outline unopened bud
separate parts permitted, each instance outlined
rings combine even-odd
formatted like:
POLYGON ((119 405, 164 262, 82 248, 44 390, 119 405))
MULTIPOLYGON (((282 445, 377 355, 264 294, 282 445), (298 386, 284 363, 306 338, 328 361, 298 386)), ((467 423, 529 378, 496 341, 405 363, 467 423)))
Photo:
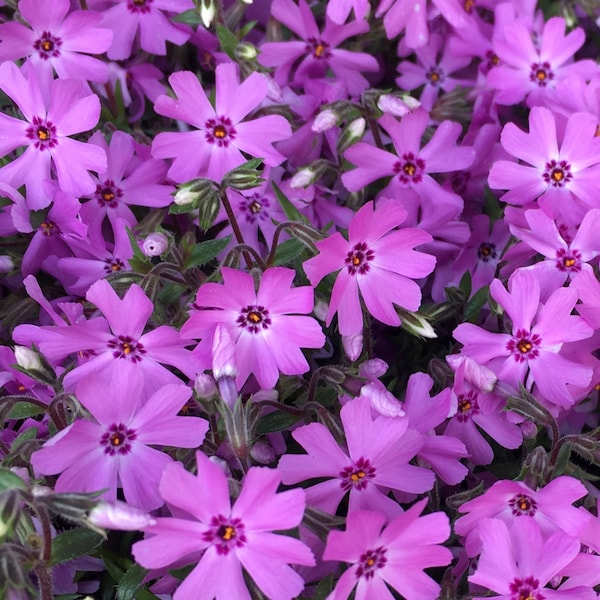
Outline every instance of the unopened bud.
POLYGON ((210 374, 200 373, 196 375, 194 383, 194 389, 198 397, 204 399, 210 399, 216 394, 217 390, 214 378, 210 374))
POLYGON ((238 372, 235 353, 235 344, 227 327, 220 322, 216 327, 213 334, 212 345, 212 366, 214 378, 218 380, 224 377, 236 377, 238 372))
POLYGON ((360 392, 360 396, 368 399, 370 403, 371 408, 383 416, 390 417, 401 417, 405 416, 405 412, 401 403, 380 381, 373 381, 363 386, 360 392))
POLYGON ((198 206, 200 202, 215 194, 214 184, 211 180, 204 178, 199 178, 180 185, 174 195, 174 204, 180 207, 192 209, 198 206))
POLYGON ((24 369, 31 370, 42 370, 43 366, 38 353, 31 349, 23 346, 15 346, 14 349, 15 358, 19 366, 24 369))
POLYGON ((148 235, 143 242, 142 249, 145 255, 151 257, 159 256, 167 250, 169 246, 169 239, 164 233, 156 232, 148 235))
POLYGON ((281 102, 283 99, 283 93, 280 87, 271 76, 267 76, 267 98, 273 102, 281 102))
POLYGON ((216 7, 213 0, 200 0, 200 16, 203 24, 206 28, 210 27, 210 26, 216 15, 216 7))
POLYGON ((413 335, 422 338, 433 339, 438 337, 428 320, 420 314, 402 310, 398 310, 401 320, 401 326, 407 331, 413 335))
POLYGON ((468 356, 457 354, 459 355, 449 355, 447 358, 448 363, 456 372, 460 366, 464 365, 462 373, 465 380, 482 391, 489 392, 493 390, 497 380, 496 374, 490 369, 484 366, 480 365, 468 356))
POLYGON ((257 57, 258 53, 256 46, 248 42, 241 42, 235 49, 235 56, 238 60, 245 61, 252 61, 257 57))
POLYGON ((525 420, 520 426, 522 434, 525 439, 535 439, 538 433, 537 426, 533 422, 529 420, 525 420))
POLYGON ((316 133, 321 133, 330 129, 336 126, 337 122, 338 116, 335 112, 330 109, 325 109, 316 116, 311 127, 312 131, 316 133))
POLYGON ((391 114, 397 117, 402 117, 409 113, 410 110, 406 103, 398 97, 391 94, 382 94, 377 101, 377 106, 382 112, 391 114))
POLYGON ((314 304, 314 308, 313 311, 317 319, 324 322, 326 321, 327 316, 329 308, 329 304, 323 300, 317 299, 314 304))
POLYGON ((90 511, 88 519, 91 524, 101 528, 128 531, 142 530, 146 527, 156 524, 156 520, 149 514, 124 502, 118 501, 113 502, 101 502, 90 511))
POLYGON ((6 274, 12 272, 14 269, 14 263, 10 256, 6 255, 2 255, 0 258, 0 274, 6 274))
POLYGON ((256 442, 252 447, 250 454, 254 461, 258 463, 267 465, 273 463, 276 459, 276 454, 274 450, 271 445, 264 442, 256 442))
POLYGON ((350 146, 361 139, 364 134, 366 126, 366 122, 364 118, 360 117, 352 121, 343 131, 338 142, 338 150, 343 153, 350 146))
POLYGON ((316 173, 311 169, 306 167, 297 171, 290 181, 290 188, 295 189, 306 188, 314 182, 316 177, 316 173))
POLYGON ((363 334, 356 334, 349 336, 342 336, 342 342, 344 350, 349 359, 353 362, 357 360, 360 356, 362 352, 363 346, 363 334))
POLYGON ((366 361, 361 364, 359 368, 359 375, 367 379, 377 379, 385 374, 390 366, 386 362, 379 358, 375 358, 366 361))

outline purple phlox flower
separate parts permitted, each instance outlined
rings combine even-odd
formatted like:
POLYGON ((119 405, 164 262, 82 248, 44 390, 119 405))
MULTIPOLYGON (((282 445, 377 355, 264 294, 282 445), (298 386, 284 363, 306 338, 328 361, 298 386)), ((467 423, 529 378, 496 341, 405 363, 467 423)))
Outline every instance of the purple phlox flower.
POLYGON ((306 545, 292 536, 276 534, 272 531, 293 529, 299 525, 304 514, 305 502, 303 490, 297 489, 276 493, 282 478, 278 470, 261 467, 251 467, 245 476, 240 494, 235 502, 231 503, 227 478, 218 466, 201 453, 197 452, 198 475, 192 475, 176 463, 166 468, 160 483, 160 492, 170 507, 177 510, 178 518, 156 518, 157 523, 145 528, 146 538, 133 545, 134 557, 143 567, 153 569, 179 564, 197 563, 174 593, 173 600, 185 600, 196 595, 200 589, 205 598, 250 600, 250 595, 243 577, 243 570, 247 572, 265 596, 273 600, 291 600, 299 595, 305 586, 302 579, 288 564, 314 566, 314 557, 306 545))
POLYGON ((437 202, 444 201, 462 204, 462 200, 453 193, 444 189, 429 174, 458 171, 468 168, 473 162, 475 155, 472 148, 456 146, 456 142, 461 132, 461 127, 457 122, 443 121, 436 129, 428 143, 421 149, 421 141, 426 128, 429 123, 429 113, 423 109, 418 109, 404 116, 400 121, 387 113, 377 121, 389 135, 394 145, 395 153, 384 150, 365 142, 360 142, 351 146, 343 156, 358 167, 343 174, 341 180, 349 191, 357 191, 376 180, 385 177, 391 177, 390 183, 381 192, 391 197, 401 196, 406 189, 414 190, 421 197, 428 197, 437 202))
POLYGON ((52 273, 56 273, 50 260, 67 256, 72 256, 75 244, 84 242, 87 237, 87 228, 80 218, 79 214, 81 206, 77 198, 58 189, 54 193, 54 201, 31 239, 22 259, 21 270, 24 276, 36 273, 40 268, 52 273))
POLYGON ((374 57, 368 54, 337 48, 347 38, 369 31, 369 23, 363 19, 358 19, 345 25, 336 24, 326 16, 324 30, 320 32, 313 14, 306 0, 298 0, 298 5, 292 0, 274 0, 272 4, 271 15, 301 39, 284 42, 269 42, 261 45, 258 59, 264 66, 276 68, 275 79, 281 86, 289 81, 302 86, 308 81, 325 77, 329 68, 339 81, 344 82, 349 95, 356 96, 369 87, 369 83, 361 72, 375 72, 379 70, 379 65, 374 57), (289 73, 299 61, 292 79, 289 73))
POLYGON ((24 233, 31 233, 33 230, 30 219, 30 211, 23 196, 18 190, 11 186, 0 181, 0 196, 13 202, 0 208, 0 236, 8 236, 16 234, 17 232, 24 233))
POLYGON ((74 256, 55 259, 52 261, 55 263, 53 271, 68 292, 74 295, 84 296, 89 288, 93 283, 110 275, 130 270, 129 261, 133 255, 133 250, 127 232, 127 223, 121 219, 117 219, 114 224, 115 238, 114 244, 108 244, 103 240, 98 240, 94 242, 90 239, 73 246, 74 256))
POLYGON ((600 176, 600 138, 596 137, 597 117, 588 113, 575 113, 569 117, 559 150, 557 139, 555 118, 547 108, 534 107, 529 114, 530 133, 525 133, 512 123, 507 123, 502 132, 501 139, 502 147, 523 163, 500 160, 494 163, 489 173, 489 185, 493 188, 510 190, 501 196, 501 200, 510 204, 523 205, 537 200, 540 207, 552 216, 572 225, 580 223, 586 210, 600 206, 597 198, 600 192, 597 180, 600 176))
MULTIPOLYGON (((594 78, 589 81, 580 76, 575 74, 562 80, 557 83, 555 93, 545 102, 545 106, 551 110, 555 115, 562 115, 567 118, 574 114, 580 112, 594 114, 600 123, 600 103, 598 99, 600 90, 600 78, 594 78)), ((557 127, 561 127, 561 121, 557 118, 557 127)))
POLYGON ((140 156, 141 148, 135 146, 133 138, 128 134, 115 130, 108 145, 100 132, 95 133, 88 142, 103 149, 107 156, 107 168, 99 172, 94 193, 87 196, 91 199, 81 207, 81 216, 90 228, 92 235, 101 237, 101 231, 105 216, 109 220, 116 235, 117 221, 122 218, 130 228, 138 224, 130 206, 164 207, 172 203, 173 186, 164 184, 168 168, 164 161, 140 156))
POLYGON ((72 139, 68 136, 90 130, 97 124, 100 114, 99 98, 93 94, 85 96, 82 82, 71 80, 55 80, 50 83, 49 98, 46 102, 32 73, 27 80, 12 61, 5 61, 0 67, 0 87, 15 103, 26 120, 19 119, 0 113, 0 124, 3 134, 0 144, 0 156, 5 156, 17 148, 26 147, 23 153, 0 169, 0 178, 4 183, 17 188, 25 184, 27 204, 32 211, 47 207, 51 200, 47 193, 46 182, 50 180, 52 165, 61 189, 66 193, 78 196, 91 193, 95 186, 88 171, 102 171, 106 169, 106 156, 104 151, 96 146, 72 139))
POLYGON ((483 287, 490 284, 496 275, 496 271, 504 250, 510 238, 510 232, 505 222, 501 218, 491 225, 489 217, 485 215, 477 215, 471 219, 471 235, 452 266, 452 270, 455 275, 452 281, 457 284, 467 270, 471 275, 471 296, 483 287))
POLYGON ((477 465, 491 463, 494 457, 493 450, 489 443, 484 437, 480 430, 485 431, 492 439, 505 448, 514 449, 519 447, 522 442, 522 433, 518 425, 510 422, 504 409, 505 400, 492 392, 485 392, 479 389, 465 378, 467 362, 460 362, 455 374, 455 380, 452 392, 452 398, 455 405, 455 410, 445 430, 445 434, 459 439, 464 442, 470 457, 471 462, 477 465))
POLYGON ((545 400, 550 404, 565 408, 570 406, 575 402, 568 384, 584 386, 591 381, 592 368, 568 359, 560 352, 564 344, 589 338, 593 331, 582 318, 570 313, 578 299, 578 292, 571 288, 559 288, 552 293, 544 304, 540 303, 540 286, 535 273, 521 269, 512 274, 508 292, 497 278, 490 285, 491 296, 504 310, 512 322, 512 333, 492 333, 470 323, 462 323, 454 330, 454 337, 463 344, 462 353, 495 371, 499 379, 516 387, 521 383, 530 388, 534 383, 545 400))
POLYGON ((422 570, 431 567, 448 565, 452 559, 450 551, 441 545, 451 536, 448 518, 442 511, 421 516, 428 500, 424 499, 393 519, 384 529, 385 517, 382 513, 360 510, 351 512, 347 518, 345 531, 330 531, 323 557, 325 561, 333 560, 342 561, 351 565, 340 577, 335 588, 330 596, 330 600, 347 600, 356 588, 356 598, 364 599, 391 600, 396 596, 391 594, 390 587, 408 600, 435 600, 439 595, 441 586, 422 570))
POLYGON ((189 37, 189 32, 183 28, 172 23, 165 12, 172 13, 180 13, 194 8, 192 0, 108 0, 111 5, 102 12, 102 24, 110 28, 114 34, 112 44, 106 53, 109 58, 115 60, 124 60, 131 56, 136 37, 139 33, 139 44, 142 50, 154 55, 166 55, 166 41, 179 45, 185 43, 189 37))
POLYGON ((571 286, 577 290, 579 294, 580 302, 576 307, 577 311, 591 327, 597 330, 600 329, 600 285, 593 271, 589 270, 584 270, 572 279, 571 286))
POLYGON ((513 235, 546 259, 536 263, 527 269, 536 271, 542 290, 542 299, 547 298, 550 293, 572 279, 575 275, 583 270, 592 270, 590 262, 600 254, 600 242, 597 236, 597 232, 600 227, 600 208, 595 208, 586 213, 574 237, 565 240, 554 220, 542 210, 526 210, 524 214, 528 227, 527 229, 510 225, 510 230, 513 235))
POLYGON ((413 90, 423 86, 419 99, 424 109, 430 111, 441 91, 450 93, 457 85, 465 86, 473 85, 471 80, 452 77, 452 73, 460 70, 468 65, 471 61, 471 57, 459 56, 449 51, 448 45, 444 43, 442 36, 438 34, 432 34, 428 44, 415 50, 417 62, 407 61, 400 62, 397 69, 400 74, 396 79, 398 86, 404 90, 413 90))
POLYGON ((156 113, 191 124, 196 129, 179 133, 171 132, 159 133, 154 139, 151 152, 155 158, 175 158, 167 174, 177 182, 185 182, 197 177, 206 177, 219 181, 226 172, 244 163, 246 159, 242 152, 250 156, 263 158, 267 166, 276 166, 285 159, 272 145, 276 141, 287 138, 291 133, 290 125, 284 117, 277 115, 269 115, 250 120, 244 120, 251 112, 260 106, 267 94, 267 80, 264 75, 254 72, 240 84, 236 64, 229 63, 220 65, 216 68, 216 94, 215 109, 211 106, 206 93, 194 73, 187 71, 176 72, 170 76, 169 81, 177 98, 160 95, 155 104, 156 113))
POLYGON ((414 373, 409 378, 403 405, 409 420, 409 427, 418 431, 422 436, 423 447, 418 451, 417 456, 434 470, 437 475, 446 483, 453 485, 460 483, 468 473, 467 467, 462 464, 459 459, 469 457, 467 449, 461 440, 446 433, 442 435, 437 435, 435 429, 451 415, 452 409, 451 389, 446 388, 436 395, 430 396, 433 385, 433 379, 424 373, 414 373))
POLYGON ((329 0, 327 7, 327 16, 334 24, 343 24, 349 17, 351 10, 354 10, 355 19, 359 21, 364 19, 368 14, 370 9, 369 0, 329 0))
POLYGON ((106 82, 108 78, 108 70, 106 64, 97 58, 90 56, 104 53, 111 46, 113 35, 110 30, 98 26, 102 19, 99 13, 88 10, 71 10, 70 0, 19 0, 18 8, 22 21, 13 20, 0 25, 0 61, 10 61, 26 58, 39 74, 40 82, 45 88, 53 78, 55 72, 60 79, 72 78, 85 81, 106 82), (23 25, 24 20, 30 27, 23 25))
POLYGON ((55 488, 57 492, 88 492, 106 489, 101 497, 106 500, 116 501, 118 487, 122 487, 126 502, 138 508, 151 511, 163 505, 164 501, 159 492, 159 481, 166 466, 174 462, 166 453, 148 446, 155 445, 182 448, 196 448, 201 444, 208 429, 208 421, 197 417, 181 417, 177 415, 191 395, 191 389, 182 383, 158 387, 147 400, 142 391, 144 387, 143 373, 132 365, 122 362, 112 372, 112 378, 108 381, 94 373, 88 374, 76 387, 78 401, 90 412, 92 419, 77 418, 73 423, 53 437, 39 450, 32 455, 32 464, 37 473, 48 475, 60 473, 55 488))
POLYGON ((556 84, 563 79, 575 74, 587 80, 598 76, 598 66, 595 61, 588 59, 573 62, 574 55, 585 42, 585 31, 578 27, 565 36, 565 20, 561 17, 552 17, 545 22, 540 35, 533 36, 531 30, 522 19, 516 19, 511 22, 498 22, 498 34, 494 38, 494 51, 501 61, 500 65, 491 69, 487 76, 487 85, 496 90, 495 102, 510 105, 520 103, 524 98, 529 107, 543 105, 546 97, 551 96, 556 84))
POLYGON ((341 449, 330 432, 322 423, 311 423, 293 431, 292 436, 307 451, 305 455, 286 454, 280 458, 279 466, 284 484, 290 485, 317 478, 327 479, 306 488, 307 504, 333 514, 344 497, 349 493, 349 513, 363 509, 380 511, 389 519, 396 517, 402 510, 399 504, 386 495, 390 490, 419 494, 432 488, 435 477, 430 470, 409 464, 423 445, 422 436, 416 431, 408 428, 408 419, 400 417, 373 417, 370 403, 367 398, 356 398, 346 403, 341 410, 341 419, 347 443, 347 450, 341 449))
POLYGON ((555 532, 561 531, 575 537, 582 535, 586 529, 590 520, 590 514, 573 507, 572 503, 586 495, 587 491, 582 483, 571 477, 561 476, 551 481, 544 487, 534 490, 527 486, 524 482, 503 480, 496 482, 482 495, 461 505, 458 511, 464 514, 455 523, 455 532, 460 536, 466 538, 465 548, 470 556, 474 556, 481 551, 481 534, 484 530, 483 524, 486 519, 493 518, 507 523, 511 531, 520 530, 525 520, 532 518, 537 522, 545 539, 555 532))
POLYGON ((223 267, 221 271, 224 284, 206 283, 199 288, 190 318, 182 327, 182 336, 202 339, 197 349, 200 356, 210 356, 213 333, 217 324, 224 323, 230 330, 230 334, 235 343, 238 371, 236 382, 239 389, 253 373, 262 389, 271 389, 276 385, 280 372, 289 375, 297 375, 309 371, 309 365, 300 348, 322 348, 326 340, 317 321, 306 315, 313 310, 314 294, 310 286, 291 287, 295 274, 293 270, 281 267, 267 269, 262 275, 257 292, 253 278, 250 274, 223 267))
MULTIPOLYGON (((580 546, 579 540, 560 531, 555 531, 549 538, 544 539, 538 523, 529 516, 520 520, 519 527, 509 529, 504 521, 497 519, 485 519, 481 524, 481 534, 483 545, 476 572, 468 578, 470 582, 499 594, 492 597, 507 600, 528 599, 535 600, 596 600, 597 594, 591 587, 563 588, 545 587, 558 575, 575 559, 579 552, 580 546)), ((487 594, 483 596, 475 596, 473 600, 483 600, 491 597, 487 594)))
POLYGON ((303 267, 312 285, 316 286, 326 275, 339 271, 332 291, 327 318, 328 326, 337 312, 339 332, 343 335, 352 335, 362 331, 363 319, 360 298, 364 301, 367 310, 377 319, 388 325, 397 326, 402 323, 393 304, 414 312, 420 307, 421 291, 414 279, 426 277, 433 269, 436 260, 433 256, 413 250, 417 246, 431 241, 431 236, 424 231, 414 228, 405 228, 395 231, 391 230, 403 223, 406 217, 406 211, 399 202, 390 201, 374 209, 373 202, 366 203, 355 215, 349 225, 347 240, 338 232, 317 243, 319 254, 305 262, 303 267))
POLYGON ((144 375, 144 387, 150 391, 167 384, 179 383, 180 379, 162 364, 174 366, 192 379, 198 370, 191 354, 185 347, 189 342, 182 339, 176 330, 168 326, 161 326, 144 333, 144 329, 155 306, 138 285, 132 284, 121 299, 107 281, 103 279, 93 284, 86 293, 86 299, 100 310, 103 316, 96 316, 86 321, 78 322, 66 327, 58 326, 37 327, 32 325, 19 325, 12 334, 16 342, 23 345, 32 339, 51 363, 61 362, 69 355, 77 352, 80 363, 64 377, 65 390, 71 390, 81 379, 94 372, 106 372, 106 377, 122 361, 133 363, 144 375))

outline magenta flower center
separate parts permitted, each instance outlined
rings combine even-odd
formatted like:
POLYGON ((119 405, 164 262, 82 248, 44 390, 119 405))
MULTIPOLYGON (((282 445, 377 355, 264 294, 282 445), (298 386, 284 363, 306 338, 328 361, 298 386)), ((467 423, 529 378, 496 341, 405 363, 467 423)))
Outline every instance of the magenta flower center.
POLYGON ((511 593, 510 600, 544 600, 545 597, 539 592, 539 581, 531 576, 524 579, 516 578, 508 585, 511 593))
POLYGON ((534 63, 531 65, 530 76, 530 81, 534 82, 540 87, 546 87, 549 81, 554 80, 554 74, 549 63, 547 61, 542 63, 534 63))
POLYGON ((97 185, 95 193, 96 198, 101 206, 111 208, 116 208, 118 204, 118 199, 123 198, 123 193, 121 189, 115 185, 114 181, 110 180, 106 180, 101 184, 97 185))
POLYGON ((43 60, 47 60, 51 58, 55 58, 60 56, 60 52, 59 50, 62 45, 62 41, 61 38, 54 36, 50 32, 44 31, 39 38, 34 43, 34 48, 43 60))
POLYGON ((246 220, 249 224, 254 224, 257 220, 264 221, 268 220, 270 203, 268 199, 260 196, 260 195, 256 193, 242 201, 239 206, 242 211, 244 211, 246 220))
POLYGON ((123 455, 128 454, 131 450, 131 442, 137 438, 137 433, 133 430, 128 428, 122 423, 117 424, 113 423, 101 437, 101 443, 104 447, 104 453, 113 456, 119 454, 123 455))
POLYGON ((228 147, 229 143, 236 138, 237 133, 230 119, 223 116, 216 118, 217 119, 212 118, 206 121, 204 128, 206 140, 211 144, 215 144, 219 147, 228 147))
POLYGON ((351 251, 349 251, 345 259, 345 263, 349 274, 354 276, 358 273, 362 275, 366 274, 370 269, 369 263, 374 259, 375 255, 374 251, 369 248, 365 242, 362 242, 355 244, 351 251))
POLYGON ((464 422, 468 421, 475 415, 479 413, 479 408, 477 398, 477 394, 472 390, 464 394, 459 394, 457 398, 457 408, 456 417, 459 422, 464 422))
POLYGON ((508 503, 514 516, 534 516, 537 509, 537 504, 535 500, 526 494, 518 494, 511 498, 508 503))
POLYGON ((507 349, 514 355, 516 362, 522 362, 536 358, 540 354, 538 349, 541 343, 541 337, 537 334, 531 334, 521 329, 519 329, 511 340, 507 344, 507 349))
POLYGON ((50 237, 50 236, 59 234, 60 230, 56 224, 50 221, 43 221, 40 225, 40 230, 45 237, 50 237))
POLYGON ((153 1, 154 0, 128 0, 127 7, 130 12, 137 13, 146 13, 150 12, 151 8, 150 7, 153 1))
POLYGON ((239 326, 255 334, 262 330, 268 329, 271 324, 271 320, 269 316, 269 311, 264 306, 256 305, 248 305, 242 309, 237 321, 239 326))
POLYGON ((238 518, 228 518, 220 514, 218 516, 212 517, 209 530, 203 533, 203 537, 204 541, 214 544, 218 554, 222 555, 226 555, 233 549, 242 547, 246 542, 245 529, 242 521, 238 518))
POLYGON ((330 47, 328 43, 324 41, 313 38, 309 38, 307 41, 306 52, 312 54, 313 58, 322 59, 327 59, 331 57, 330 47))
POLYGON ((553 187, 563 187, 572 179, 572 175, 570 165, 564 160, 559 161, 551 160, 545 164, 545 169, 543 176, 544 182, 553 187))
POLYGON ((56 127, 51 122, 39 117, 33 117, 32 124, 26 129, 26 138, 33 140, 34 147, 39 150, 46 150, 55 147, 57 144, 56 127))
POLYGON ((438 86, 444 81, 445 77, 445 73, 441 68, 437 67, 432 67, 426 72, 426 77, 430 84, 434 86, 438 86))
POLYGON ((577 250, 567 250, 560 248, 556 253, 556 268, 560 271, 567 271, 571 273, 576 273, 581 271, 582 257, 581 253, 577 250))
POLYGON ((422 180, 425 167, 425 161, 411 152, 402 154, 402 160, 396 162, 392 170, 397 174, 400 181, 405 184, 411 183, 418 183, 422 180))
POLYGON ((481 243, 477 251, 478 257, 481 261, 486 263, 497 258, 496 245, 489 242, 481 243))
POLYGON ((119 259, 115 258, 113 259, 105 259, 105 264, 104 269, 107 274, 115 273, 125 269, 125 264, 119 259))
POLYGON ((344 491, 348 491, 352 489, 359 490, 364 490, 367 486, 369 480, 375 478, 376 470, 371 464, 369 460, 361 457, 352 464, 346 467, 340 472, 339 476, 341 479, 341 487, 344 491))
POLYGON ((142 344, 128 336, 119 336, 114 338, 108 342, 108 347, 113 350, 113 358, 123 358, 128 359, 135 363, 140 362, 144 354, 146 354, 146 350, 142 344))
POLYGON ((374 577, 375 571, 385 566, 387 562, 386 554, 386 550, 383 546, 373 550, 369 550, 362 554, 357 564, 356 575, 357 579, 361 577, 365 577, 365 579, 370 579, 374 577))

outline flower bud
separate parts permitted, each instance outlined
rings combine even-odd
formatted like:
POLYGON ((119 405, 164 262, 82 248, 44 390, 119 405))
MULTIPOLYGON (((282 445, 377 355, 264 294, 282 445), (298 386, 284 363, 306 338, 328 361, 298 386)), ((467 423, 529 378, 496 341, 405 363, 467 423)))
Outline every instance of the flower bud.
POLYGON ((359 376, 369 379, 376 379, 384 375, 388 371, 389 366, 386 362, 379 358, 375 358, 366 361, 361 364, 359 368, 359 376))
POLYGON ((235 56, 238 60, 245 61, 252 61, 257 57, 258 53, 256 46, 248 42, 241 42, 235 49, 235 56))
POLYGON ((338 150, 341 152, 345 151, 350 146, 362 138, 366 127, 366 122, 364 118, 361 117, 354 120, 343 130, 338 142, 338 150))
POLYGON ((402 117, 409 113, 410 111, 409 107, 398 97, 391 94, 382 94, 377 101, 377 106, 382 112, 391 114, 397 117, 402 117))
POLYGON ((337 122, 338 116, 335 112, 330 109, 325 109, 318 114, 315 118, 311 127, 312 131, 316 133, 321 133, 330 129, 336 126, 337 122))
POLYGON ((205 399, 209 399, 213 397, 217 392, 216 385, 214 379, 210 374, 200 373, 196 375, 194 383, 194 389, 199 398, 205 399))
POLYGON ((353 362, 357 360, 360 356, 362 352, 363 346, 363 334, 356 334, 349 336, 342 336, 342 342, 344 350, 349 359, 353 362))
POLYGON ((184 184, 180 185, 174 195, 174 204, 180 207, 187 207, 194 208, 202 201, 215 194, 214 184, 211 180, 204 178, 199 178, 190 181, 184 184))
POLYGON ((361 389, 360 396, 367 398, 370 402, 371 408, 383 416, 390 417, 402 417, 406 414, 401 403, 381 382, 377 380, 364 385, 361 389))
POLYGON ((143 242, 142 249, 146 256, 151 257, 159 256, 167 250, 169 246, 169 239, 164 233, 156 232, 148 235, 143 242))
POLYGON ((486 392, 490 392, 494 389, 497 379, 496 374, 488 368, 479 364, 469 357, 459 354, 457 355, 448 355, 447 360, 451 367, 457 372, 459 365, 464 365, 463 370, 463 376, 465 380, 482 391, 486 392))
POLYGON ((6 255, 2 255, 0 258, 0 274, 5 274, 9 273, 14 270, 14 263, 10 256, 6 255))
POLYGON ((119 501, 111 502, 103 502, 98 503, 91 511, 88 518, 89 522, 97 527, 127 531, 132 531, 144 529, 146 527, 156 524, 156 520, 149 514, 124 502, 119 501))
POLYGON ((315 302, 313 311, 317 319, 324 322, 326 320, 329 307, 328 303, 318 298, 315 302))
POLYGON ((252 447, 250 454, 253 460, 260 464, 264 464, 267 465, 273 463, 276 459, 276 454, 274 450, 271 445, 264 442, 256 442, 252 447))
POLYGON ((210 27, 210 26, 216 15, 216 7, 213 0, 200 0, 200 16, 203 24, 206 28, 210 27))
POLYGON ((238 372, 235 353, 235 344, 227 327, 220 322, 216 327, 213 334, 212 345, 212 368, 215 379, 219 380, 224 377, 236 377, 238 372))
POLYGON ((398 313, 402 320, 401 325, 404 329, 416 337, 432 339, 437 338, 437 335, 428 320, 420 314, 398 309, 398 313))
POLYGON ((271 76, 267 76, 267 98, 273 102, 281 102, 283 99, 283 93, 281 88, 275 81, 271 76))
POLYGON ((21 368, 29 370, 43 370, 43 366, 38 353, 31 349, 23 346, 15 346, 14 351, 16 362, 21 368))
POLYGON ((290 181, 290 188, 295 189, 305 188, 313 183, 316 177, 316 173, 311 169, 308 166, 297 171, 290 181))

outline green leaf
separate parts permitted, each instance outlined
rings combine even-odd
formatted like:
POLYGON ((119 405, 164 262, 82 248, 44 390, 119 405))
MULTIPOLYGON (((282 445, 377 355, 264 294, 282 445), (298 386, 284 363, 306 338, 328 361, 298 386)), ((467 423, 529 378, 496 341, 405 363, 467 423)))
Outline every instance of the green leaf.
POLYGON ((464 321, 469 322, 475 322, 478 318, 481 310, 489 300, 489 286, 484 286, 477 291, 468 302, 465 308, 464 321))
POLYGON ((25 442, 32 440, 36 438, 38 433, 37 428, 33 427, 29 427, 17 436, 17 438, 13 442, 11 446, 11 454, 14 455, 16 454, 16 450, 25 442))
POLYGON ((27 490, 27 486, 25 482, 17 475, 10 470, 4 467, 0 467, 0 493, 10 490, 16 489, 23 490, 27 490))
POLYGON ((257 427, 257 434, 263 434, 282 431, 287 429, 299 421, 300 417, 292 414, 281 411, 277 411, 264 416, 260 421, 257 427))
POLYGON ((271 184, 277 198, 287 218, 291 221, 295 221, 304 223, 308 224, 307 220, 290 201, 281 190, 277 184, 273 181, 271 184))
POLYGON ((151 266, 151 265, 147 258, 140 249, 139 245, 135 236, 130 228, 126 228, 127 233, 133 253, 133 259, 130 259, 130 265, 133 267, 131 263, 134 258, 137 262, 135 263, 138 264, 138 263, 151 266))
POLYGON ((206 241, 195 245, 192 250, 191 254, 185 265, 186 269, 188 269, 206 264, 215 258, 225 249, 232 239, 232 235, 230 235, 223 238, 206 241))
POLYGON ((239 34, 239 38, 242 39, 256 26, 257 22, 256 20, 252 20, 245 24, 240 30, 239 34))
POLYGON ((42 414, 46 412, 46 408, 45 408, 33 403, 25 401, 18 401, 15 405, 11 410, 7 418, 16 419, 23 419, 35 416, 42 414))
POLYGON ((202 23, 202 19, 198 9, 189 9, 171 18, 172 21, 175 22, 182 23, 190 25, 197 25, 202 23))
POLYGON ((302 254, 306 246, 296 238, 293 238, 280 243, 277 247, 274 259, 271 265, 275 266, 287 264, 302 254))
POLYGON ((228 29, 217 22, 216 27, 216 31, 222 50, 231 58, 235 61, 235 50, 239 43, 239 38, 228 29))
POLYGON ((52 541, 52 547, 51 564, 54 565, 69 561, 79 557, 89 555, 100 546, 104 539, 102 535, 88 528, 82 527, 69 530, 62 533, 55 537, 52 541))
POLYGON ((144 578, 148 571, 134 562, 127 570, 121 578, 118 584, 116 595, 117 600, 132 600, 136 597, 136 593, 142 584, 144 578))

